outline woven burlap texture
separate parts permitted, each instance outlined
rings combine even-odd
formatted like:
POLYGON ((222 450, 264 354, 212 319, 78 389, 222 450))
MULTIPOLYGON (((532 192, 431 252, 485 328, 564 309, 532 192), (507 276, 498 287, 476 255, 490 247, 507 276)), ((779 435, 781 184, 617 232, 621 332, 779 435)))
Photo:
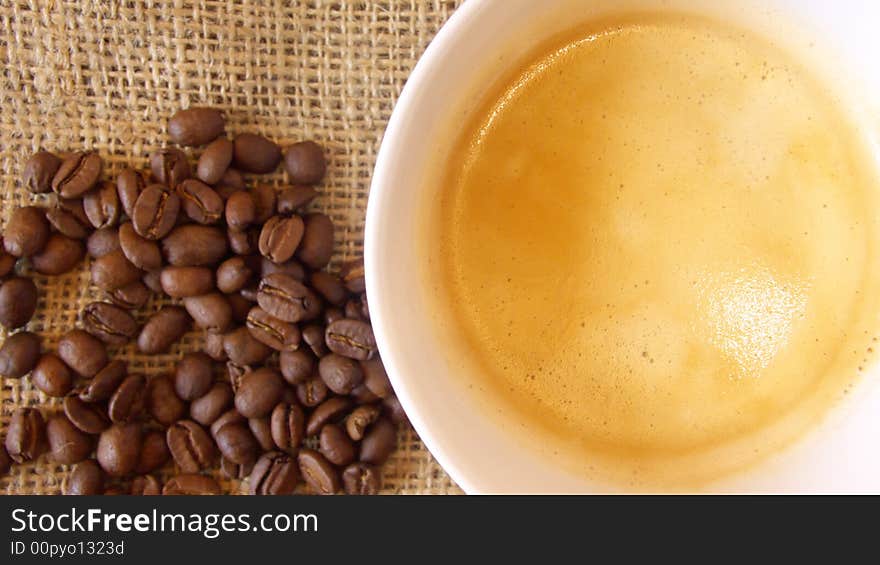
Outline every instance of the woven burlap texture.
MULTIPOLYGON (((167 118, 178 108, 206 104, 226 112, 229 131, 261 133, 283 145, 308 137, 327 146, 332 161, 314 208, 330 213, 337 227, 335 263, 361 255, 366 204, 371 173, 384 129, 405 80, 432 37, 461 0, 305 1, 232 1, 116 2, 92 0, 47 2, 8 0, 0 3, 0 195, 3 226, 15 207, 48 199, 30 195, 19 183, 24 160, 39 148, 55 151, 95 149, 104 157, 110 179, 125 165, 145 166, 147 154, 165 143, 167 118)), ((33 276, 41 293, 38 313, 27 328, 45 336, 44 349, 53 350, 60 335, 75 326, 80 308, 103 295, 90 286, 85 267, 62 277, 33 276)), ((460 493, 411 429, 401 430, 398 451, 384 469, 385 493, 460 493)), ((59 493, 69 468, 41 459, 37 463, 16 466, 0 482, 1 493, 59 493)), ((0 392, 0 430, 5 434, 12 411, 21 406, 41 406, 46 416, 60 409, 60 404, 35 389, 27 378, 4 380, 0 392)), ((200 346, 201 336, 191 333, 167 355, 140 357, 131 346, 110 351, 130 362, 130 370, 148 375, 169 372, 182 354, 200 346)), ((139 313, 141 320, 160 303, 157 297, 139 313)), ((277 186, 285 182, 282 172, 269 177, 277 186)), ((224 483, 231 492, 239 492, 243 485, 224 483)))

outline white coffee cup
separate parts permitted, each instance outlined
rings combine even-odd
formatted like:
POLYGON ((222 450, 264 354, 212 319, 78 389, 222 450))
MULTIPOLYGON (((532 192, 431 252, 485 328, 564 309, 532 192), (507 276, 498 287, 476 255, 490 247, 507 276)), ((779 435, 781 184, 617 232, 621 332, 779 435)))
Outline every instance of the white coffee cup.
MULTIPOLYGON (((880 3, 872 1, 784 0, 467 0, 437 35, 409 78, 386 131, 374 173, 367 215, 365 261, 372 322, 383 360, 397 394, 416 431, 447 472, 467 493, 602 492, 621 490, 619 486, 598 483, 541 455, 498 417, 487 410, 453 372, 449 349, 439 335, 425 263, 422 225, 433 202, 441 170, 463 122, 495 79, 521 62, 523 57, 551 37, 598 18, 636 12, 696 13, 754 31, 794 54, 834 87, 861 122, 880 158, 880 32, 880 3)), ((880 370, 867 366, 857 386, 826 418, 798 442, 741 473, 731 475, 704 487, 715 492, 880 492, 880 370)))

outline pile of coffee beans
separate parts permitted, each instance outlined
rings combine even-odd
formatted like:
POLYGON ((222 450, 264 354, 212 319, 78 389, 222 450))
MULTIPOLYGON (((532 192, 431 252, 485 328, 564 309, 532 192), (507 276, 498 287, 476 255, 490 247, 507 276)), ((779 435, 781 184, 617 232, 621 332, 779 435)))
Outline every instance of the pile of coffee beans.
POLYGON ((90 151, 56 155, 42 150, 24 165, 23 184, 33 193, 54 193, 50 207, 25 206, 13 212, 0 241, 0 323, 11 333, 0 349, 0 375, 8 379, 28 378, 46 396, 63 398, 63 409, 50 413, 26 406, 13 413, 0 454, 0 472, 47 454, 56 463, 73 465, 63 490, 70 494, 218 494, 222 490, 210 471, 219 467, 228 478, 247 479, 252 494, 290 494, 304 482, 315 493, 375 494, 381 487, 381 466, 396 447, 397 425, 406 421, 377 353, 365 291, 362 261, 347 263, 335 274, 327 270, 333 252, 334 226, 328 215, 306 211, 327 168, 322 147, 308 140, 283 149, 267 138, 249 133, 227 138, 224 115, 212 108, 192 108, 179 111, 168 122, 169 139, 179 146, 204 146, 194 168, 185 150, 171 145, 149 156, 150 171, 125 168, 113 181, 105 180, 102 156, 90 151), (91 281, 107 298, 83 307, 78 325, 60 338, 55 351, 43 351, 40 336, 22 329, 35 314, 39 289, 22 272, 58 275, 72 270, 88 255, 91 281), (149 377, 133 372, 112 352, 133 341, 142 357, 165 353, 192 329, 204 334, 204 351, 184 354, 172 373, 149 377), (273 173, 282 161, 292 184, 280 190, 259 182, 249 187, 243 174, 273 173), (155 312, 142 311, 154 292, 169 296, 155 312))

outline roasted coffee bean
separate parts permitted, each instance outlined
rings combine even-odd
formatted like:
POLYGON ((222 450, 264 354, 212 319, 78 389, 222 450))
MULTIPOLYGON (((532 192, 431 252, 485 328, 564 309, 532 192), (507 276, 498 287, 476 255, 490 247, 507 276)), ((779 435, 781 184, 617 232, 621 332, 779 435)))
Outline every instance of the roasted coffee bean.
POLYGON ((173 190, 177 188, 178 184, 191 177, 191 170, 187 155, 181 150, 174 148, 166 148, 153 152, 150 156, 150 167, 153 179, 158 183, 166 186, 173 190))
POLYGON ((74 426, 83 432, 89 434, 99 434, 109 427, 111 423, 103 408, 98 404, 83 402, 80 397, 74 394, 66 396, 63 403, 64 412, 66 416, 74 426))
POLYGON ((121 383, 110 399, 108 405, 108 414, 112 422, 117 423, 122 423, 134 420, 142 414, 146 403, 146 381, 143 376, 135 374, 129 374, 121 383))
POLYGON ((210 186, 196 179, 188 179, 177 185, 177 191, 184 211, 189 218, 200 224, 212 224, 219 221, 224 211, 224 203, 222 199, 210 186))
POLYGON ((242 257, 233 257, 221 263, 217 270, 216 275, 217 286, 220 291, 228 294, 236 292, 240 290, 252 280, 254 272, 248 264, 247 260, 242 257))
POLYGON ((7 224, 3 239, 4 248, 7 253, 16 257, 29 257, 41 251, 47 243, 50 233, 50 227, 46 217, 44 209, 32 206, 14 208, 7 224))
POLYGON ((163 353, 169 350, 174 343, 178 342, 189 329, 191 320, 185 309, 175 306, 165 306, 152 315, 144 325, 138 337, 138 348, 142 353, 153 354, 163 353))
POLYGON ((232 323, 232 310, 228 300, 225 296, 218 293, 211 293, 198 296, 186 297, 183 301, 185 308, 194 321, 197 327, 213 333, 227 332, 232 323))
POLYGON ((202 153, 197 162, 197 177, 202 181, 210 185, 217 184, 223 177, 232 162, 233 154, 233 142, 224 137, 219 137, 210 143, 202 153))
POLYGON ((150 291, 155 292, 162 292, 161 284, 160 281, 161 269, 157 269, 149 271, 143 275, 141 281, 150 291))
POLYGON ((337 394, 345 395, 350 393, 354 388, 362 383, 363 379, 363 374, 360 367, 357 362, 349 358, 333 353, 332 353, 320 359, 319 366, 319 375, 329 389, 337 394))
POLYGON ((390 382, 381 359, 377 358, 366 361, 361 361, 360 364, 364 377, 364 383, 370 391, 379 398, 385 398, 393 394, 393 389, 390 382))
POLYGON ((259 285, 257 301, 261 308, 273 316, 282 320, 294 323, 315 318, 320 313, 321 301, 311 290, 291 276, 279 273, 274 273, 263 277, 259 285))
POLYGON ((404 410, 398 399, 394 394, 383 399, 382 402, 385 412, 392 421, 396 424, 403 424, 408 425, 409 423, 408 419, 404 410))
POLYGON ((297 258, 305 265, 314 270, 322 269, 329 263, 333 253, 334 233, 334 227, 330 218, 321 213, 311 213, 303 217, 304 227, 304 232, 296 254, 297 258))
POLYGON ((180 200, 177 194, 169 191, 162 185, 154 184, 146 187, 137 198, 133 211, 132 223, 136 232, 143 237, 152 240, 162 239, 175 227, 180 206, 180 200))
POLYGON ((342 477, 343 489, 346 494, 353 495, 376 495, 381 489, 381 472, 374 466, 364 463, 359 462, 348 465, 342 473, 342 477))
POLYGON ((322 271, 317 271, 312 273, 309 280, 311 287, 319 293, 329 303, 336 306, 340 306, 344 304, 348 296, 347 290, 340 279, 336 276, 322 271))
POLYGON ((4 281, 0 287, 0 323, 8 330, 19 328, 28 323, 35 313, 38 299, 36 286, 31 279, 16 277, 4 281))
POLYGON ((91 436, 83 432, 71 423, 65 415, 60 414, 51 417, 46 424, 46 432, 49 448, 49 454, 52 461, 61 464, 72 464, 86 459, 95 446, 91 436))
POLYGON ((297 398, 301 404, 307 407, 313 407, 322 403, 327 398, 329 390, 323 380, 318 377, 312 377, 296 385, 296 394, 297 398))
POLYGON ((183 417, 187 409, 186 404, 176 395, 173 382, 167 375, 159 375, 152 378, 147 385, 146 402, 147 412, 161 425, 168 426, 183 417))
POLYGON ((391 421, 386 418, 380 418, 369 428, 362 441, 361 440, 359 459, 364 462, 380 465, 385 462, 396 447, 397 437, 397 428, 391 421))
POLYGON ((281 264, 277 264, 264 257, 261 257, 260 268, 260 277, 264 278, 274 273, 281 273, 289 276, 300 282, 305 282, 306 278, 306 274, 305 270, 299 262, 294 259, 288 261, 281 264))
POLYGON ((242 190, 246 188, 246 183, 244 177, 241 172, 234 168, 230 167, 223 174, 219 181, 213 183, 216 190, 221 193, 226 191, 227 195, 238 190, 242 190))
POLYGON ((230 229, 226 232, 230 250, 237 255, 250 255, 259 251, 258 244, 260 232, 260 228, 256 227, 243 231, 238 231, 230 229))
POLYGON ((296 351, 283 351, 280 356, 279 360, 280 370, 285 380, 292 385, 297 385, 312 376, 315 370, 316 362, 314 357, 309 353, 301 349, 296 351))
POLYGON ((141 281, 136 281, 132 283, 116 289, 108 294, 110 301, 115 305, 128 310, 137 309, 145 305, 151 295, 150 291, 141 281))
POLYGON ((2 240, 2 236, 0 236, 0 279, 4 278, 14 271, 17 260, 17 258, 6 252, 2 240))
POLYGON ((320 358, 328 354, 329 352, 325 342, 325 331, 324 327, 317 324, 307 324, 302 330, 302 336, 303 340, 316 357, 320 358))
POLYGON ((72 154, 64 159, 53 177, 51 185, 53 190, 63 198, 77 198, 89 191, 97 182, 100 177, 103 167, 103 161, 97 153, 91 152, 80 152, 72 154))
POLYGON ((0 349, 0 376, 15 378, 19 378, 31 371, 35 367, 40 356, 41 345, 39 336, 31 332, 23 331, 7 337, 0 349))
POLYGON ((162 241, 163 252, 168 263, 175 266, 204 266, 216 264, 225 257, 228 248, 225 233, 218 228, 210 226, 192 225, 184 225, 176 228, 162 241))
POLYGON ((343 415, 351 409, 352 404, 351 400, 345 397, 332 397, 319 403, 309 416, 306 426, 306 435, 309 436, 317 435, 325 424, 337 421, 343 417, 343 415))
POLYGON ((81 320, 85 330, 105 343, 113 345, 123 345, 129 342, 138 332, 138 325, 134 318, 127 310, 106 302, 93 302, 85 306, 81 314, 81 320))
POLYGON ((345 429, 351 439, 355 441, 361 441, 365 434, 366 429, 378 419, 381 413, 381 408, 374 404, 366 404, 356 408, 345 418, 345 429))
POLYGON ((117 178, 116 183, 118 198, 124 212, 129 218, 133 217, 134 206, 138 197, 148 184, 147 174, 138 170, 127 168, 120 173, 117 178))
MULTIPOLYGON (((251 285, 242 289, 238 294, 247 301, 253 306, 257 299, 258 285, 251 285)), ((245 315, 245 321, 246 319, 246 313, 245 315)))
MULTIPOLYGON (((117 228, 113 227, 96 230, 89 235, 86 244, 87 254, 94 259, 99 258, 121 249, 117 228)), ((74 237, 69 234, 64 233, 70 237, 74 237)), ((60 228, 58 231, 63 232, 60 228)))
POLYGON ((262 136, 246 133, 238 135, 234 140, 233 157, 234 166, 241 171, 260 174, 269 173, 276 169, 281 159, 281 150, 276 144, 262 136))
POLYGON ((291 181, 297 184, 310 185, 319 183, 323 179, 326 169, 326 162, 322 147, 313 141, 302 141, 289 146, 284 153, 284 159, 285 167, 290 177, 291 181))
POLYGON ((91 281, 98 287, 106 291, 110 292, 132 283, 140 279, 142 272, 126 258, 122 250, 115 250, 92 261, 91 266, 91 281))
POLYGON ((108 364, 109 360, 105 346, 100 340, 83 330, 74 329, 63 336, 58 342, 57 351, 58 355, 65 364, 80 376, 87 377, 93 377, 108 364))
POLYGON ((351 298, 345 303, 344 308, 345 318, 352 320, 363 320, 362 312, 363 310, 361 302, 358 298, 351 298))
POLYGON ((19 408, 13 413, 8 425, 5 442, 6 451, 13 461, 20 463, 36 460, 39 456, 46 452, 48 448, 44 421, 41 413, 35 408, 19 408))
POLYGON ((298 454, 297 458, 300 472, 307 485, 314 491, 319 494, 333 494, 340 490, 340 480, 338 471, 335 468, 325 457, 318 452, 311 449, 302 449, 298 454))
POLYGON ((45 353, 38 361, 36 366, 31 373, 31 383, 49 397, 61 397, 67 394, 72 389, 73 383, 73 374, 64 362, 54 354, 50 353, 45 353))
POLYGON ((195 473, 202 469, 209 468, 216 456, 214 444, 207 432, 198 423, 188 420, 181 420, 169 427, 166 434, 167 443, 172 456, 180 469, 186 473, 195 473))
POLYGON ((299 185, 295 185, 282 190, 277 197, 277 210, 279 214, 286 215, 292 215, 309 204, 317 195, 317 191, 310 186, 299 185))
POLYGON ((85 224, 74 214, 58 205, 56 205, 46 210, 46 219, 53 229, 62 235, 70 238, 80 240, 90 236, 91 230, 91 226, 85 224))
POLYGON ((210 426, 209 430, 211 435, 216 441, 217 437, 217 432, 224 426, 228 424, 242 424, 247 426, 247 420, 233 408, 232 408, 222 413, 210 426))
POLYGON ((104 487, 105 473, 94 459, 87 459, 76 464, 68 476, 67 480, 64 487, 64 494, 81 496, 102 494, 104 487))
POLYGON ((297 463, 288 455, 278 452, 270 452, 262 455, 255 465, 249 479, 250 493, 254 495, 285 495, 293 493, 300 479, 297 463))
POLYGON ((200 352, 186 353, 176 367, 174 384, 177 395, 184 400, 191 401, 203 396, 210 388, 213 381, 213 369, 211 359, 205 354, 200 352))
POLYGON ((233 320, 238 323, 245 323, 250 309, 254 306, 254 302, 246 298, 240 293, 236 293, 234 294, 226 295, 230 305, 233 320))
POLYGON ((348 290, 353 293, 359 294, 365 292, 365 273, 363 260, 355 260, 343 264, 340 273, 340 277, 348 290))
POLYGON ((242 415, 248 418, 260 418, 268 415, 279 401, 285 388, 280 375, 274 370, 270 368, 261 368, 245 375, 235 395, 235 407, 242 415))
POLYGON ((193 107, 177 111, 168 121, 168 134, 171 141, 179 145, 188 146, 198 146, 207 144, 223 133, 225 125, 225 121, 221 112, 213 108, 193 107))
POLYGON ((132 480, 130 494, 133 495, 145 495, 154 496, 162 494, 162 487, 158 480, 151 475, 142 475, 136 477, 132 480))
POLYGON ((246 229, 256 220, 257 214, 256 203, 251 193, 244 190, 240 190, 231 194, 226 202, 225 211, 225 215, 226 221, 230 229, 237 231, 242 231, 246 229))
POLYGON ((229 384, 224 382, 217 382, 203 395, 191 402, 190 409, 190 417, 197 422, 205 426, 209 426, 232 405, 233 399, 233 393, 229 384))
POLYGON ((203 350, 212 360, 220 362, 225 362, 229 359, 226 354, 224 346, 225 336, 222 334, 209 332, 204 335, 205 342, 203 350))
POLYGON ((382 400, 373 393, 362 383, 362 384, 354 388, 349 395, 354 401, 357 405, 370 404, 382 400))
POLYGON ((230 361, 239 365, 253 365, 261 363, 269 356, 272 350, 268 346, 257 340, 253 337, 247 328, 242 327, 224 335, 224 349, 230 361))
POLYGON ((344 466, 354 461, 355 457, 355 447, 352 441, 346 433, 339 425, 333 424, 327 424, 321 429, 319 441, 319 451, 326 459, 335 465, 344 466))
POLYGON ((337 307, 327 307, 324 312, 324 318, 325 326, 330 324, 338 320, 345 318, 345 315, 342 309, 337 307))
POLYGON ((275 444, 272 436, 270 416, 259 418, 252 418, 248 419, 248 426, 263 451, 271 451, 275 449, 275 444))
POLYGON ((84 389, 80 392, 79 397, 86 402, 102 402, 110 398, 127 375, 127 366, 125 362, 121 360, 113 360, 98 372, 84 389))
POLYGON ((256 212, 254 222, 257 224, 263 224, 276 214, 277 195, 274 186, 263 184, 258 184, 251 189, 251 194, 254 200, 256 212))
POLYGON ((365 361, 374 358, 377 352, 376 342, 371 326, 367 323, 359 320, 343 319, 335 322, 327 327, 325 338, 328 348, 335 353, 354 359, 365 361))
POLYGON ((139 235, 131 222, 126 222, 120 226, 118 233, 119 243, 121 249, 127 259, 138 268, 147 271, 151 271, 161 268, 162 264, 162 255, 159 246, 157 242, 139 235))
POLYGON ((223 474, 230 479, 242 480, 247 479, 252 472, 254 465, 253 461, 247 463, 243 465, 238 464, 221 457, 220 467, 223 474))
POLYGON ((217 445, 223 457, 233 462, 240 464, 246 464, 255 460, 258 454, 259 445, 250 430, 244 423, 228 423, 217 431, 216 438, 217 445))
POLYGON ((117 189, 115 184, 109 181, 104 181, 99 183, 95 189, 87 193, 83 198, 83 207, 88 220, 95 229, 114 226, 118 222, 121 211, 121 206, 119 201, 117 189))
POLYGON ((142 447, 135 470, 136 473, 144 474, 149 473, 164 466, 171 458, 166 439, 166 434, 156 430, 152 430, 145 433, 143 437, 142 447))
POLYGON ((43 249, 31 257, 31 264, 35 271, 41 274, 49 276, 57 276, 73 270, 82 260, 85 254, 85 248, 81 241, 69 238, 59 233, 53 233, 49 238, 43 249))
POLYGON ((304 224, 302 218, 295 216, 288 217, 282 216, 273 216, 263 226, 260 234, 259 245, 259 251, 263 256, 276 263, 282 263, 292 258, 299 245, 304 233, 304 224))
POLYGON ((297 326, 291 323, 280 320, 268 314, 258 306, 251 309, 246 320, 246 327, 254 338, 277 351, 290 351, 298 349, 300 342, 300 332, 297 326))
POLYGON ((213 478, 204 475, 187 473, 174 476, 167 481, 164 486, 162 492, 163 495, 217 495, 221 494, 220 486, 213 478))
POLYGON ((281 402, 273 409, 270 419, 270 425, 272 438, 277 448, 293 455, 297 451, 305 438, 305 414, 302 408, 294 403, 281 402))
POLYGON ((46 151, 41 151, 34 154, 29 158, 24 167, 23 178, 23 183, 25 187, 33 193, 38 194, 49 192, 51 189, 51 183, 53 178, 61 164, 61 160, 55 155, 46 151))
POLYGON ((177 267, 171 266, 163 269, 160 275, 160 281, 163 291, 168 295, 175 298, 180 298, 207 294, 214 289, 214 271, 205 267, 177 267))

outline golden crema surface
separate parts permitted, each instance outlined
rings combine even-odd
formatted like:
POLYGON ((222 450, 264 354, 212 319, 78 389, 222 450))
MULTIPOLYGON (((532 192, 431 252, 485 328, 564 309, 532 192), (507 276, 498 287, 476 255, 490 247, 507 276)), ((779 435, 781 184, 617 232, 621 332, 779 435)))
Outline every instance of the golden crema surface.
MULTIPOLYGON (((479 365, 478 384, 535 429, 581 452, 638 465, 706 452, 746 437, 749 452, 763 452, 783 436, 763 437, 761 431, 800 409, 802 422, 820 416, 842 394, 864 360, 876 320, 877 279, 873 265, 876 240, 875 178, 863 143, 829 93, 787 55, 754 36, 695 18, 640 18, 586 34, 544 52, 494 92, 461 137, 436 207, 435 269, 441 316, 456 336, 458 352, 479 365)), ((743 461, 725 461, 725 469, 743 461)))

